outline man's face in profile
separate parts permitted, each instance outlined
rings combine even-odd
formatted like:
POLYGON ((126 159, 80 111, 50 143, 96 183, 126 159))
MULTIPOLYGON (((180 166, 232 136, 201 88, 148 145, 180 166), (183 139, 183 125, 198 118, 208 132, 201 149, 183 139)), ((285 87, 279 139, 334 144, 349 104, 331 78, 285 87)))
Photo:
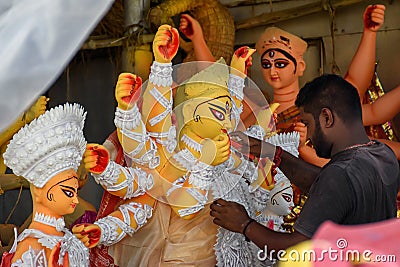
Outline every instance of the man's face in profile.
POLYGON ((315 120, 313 115, 304 111, 303 108, 300 108, 300 113, 302 122, 306 125, 307 129, 307 139, 310 140, 313 146, 316 151, 317 156, 323 158, 328 158, 328 160, 331 156, 331 151, 330 147, 331 147, 325 135, 322 130, 319 120, 315 120))

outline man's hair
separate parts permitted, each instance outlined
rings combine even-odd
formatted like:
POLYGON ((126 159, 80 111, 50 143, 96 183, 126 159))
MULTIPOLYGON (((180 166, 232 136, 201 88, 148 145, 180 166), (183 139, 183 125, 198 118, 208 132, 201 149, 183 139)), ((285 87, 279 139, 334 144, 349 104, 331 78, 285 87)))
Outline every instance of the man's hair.
POLYGON ((326 74, 314 79, 313 81, 306 83, 304 87, 300 91, 297 97, 295 104, 298 108, 303 107, 305 113, 311 113, 317 122, 322 108, 329 108, 333 112, 346 124, 350 124, 357 120, 362 120, 362 112, 360 100, 358 93, 355 87, 340 76, 332 74, 326 74))

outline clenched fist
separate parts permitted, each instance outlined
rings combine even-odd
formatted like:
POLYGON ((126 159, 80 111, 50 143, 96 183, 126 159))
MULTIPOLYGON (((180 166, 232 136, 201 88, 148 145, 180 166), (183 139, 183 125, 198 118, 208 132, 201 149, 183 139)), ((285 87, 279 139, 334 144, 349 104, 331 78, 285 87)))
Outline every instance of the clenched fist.
POLYGON ((236 50, 233 55, 232 58, 230 66, 233 68, 232 71, 236 70, 234 74, 243 78, 245 78, 247 75, 248 68, 252 65, 252 55, 256 50, 250 48, 246 46, 243 46, 236 50))
POLYGON ((141 93, 142 87, 142 79, 138 76, 131 73, 121 73, 118 78, 115 90, 115 97, 117 102, 120 109, 125 110, 132 108, 139 98, 141 93))
POLYGON ((380 29, 384 22, 384 18, 385 6, 383 5, 369 5, 366 9, 363 16, 364 24, 364 28, 374 32, 378 31, 380 29))
POLYGON ((96 246, 100 241, 101 234, 101 230, 99 226, 95 224, 90 224, 84 223, 86 224, 79 224, 75 225, 72 229, 73 234, 80 240, 81 240, 84 245, 88 248, 92 248, 96 246))
POLYGON ((169 25, 163 25, 158 28, 158 30, 153 41, 153 51, 156 62, 163 63, 169 63, 177 53, 179 46, 179 35, 177 30, 169 25))
POLYGON ((95 174, 101 174, 106 168, 109 162, 110 158, 110 156, 107 150, 104 146, 97 144, 87 144, 86 149, 83 156, 83 161, 85 165, 85 169, 95 174))

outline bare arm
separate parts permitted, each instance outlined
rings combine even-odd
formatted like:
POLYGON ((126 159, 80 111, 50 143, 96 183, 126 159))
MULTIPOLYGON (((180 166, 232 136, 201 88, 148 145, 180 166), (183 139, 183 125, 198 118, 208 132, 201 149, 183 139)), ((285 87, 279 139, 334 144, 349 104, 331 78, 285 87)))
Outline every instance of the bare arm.
POLYGON ((215 62, 215 59, 205 41, 202 30, 201 26, 198 21, 189 15, 184 14, 181 15, 180 24, 179 28, 182 33, 192 41, 194 51, 197 61, 208 61, 215 62))
POLYGON ((279 167, 283 172, 287 176, 291 182, 301 189, 303 193, 308 193, 309 190, 315 179, 320 172, 321 168, 296 157, 287 152, 283 151, 281 158, 281 163, 279 167))
POLYGON ((306 145, 299 147, 299 154, 301 159, 309 163, 319 167, 323 167, 325 165, 329 162, 329 159, 322 158, 317 156, 316 152, 314 148, 306 145))
POLYGON ((371 5, 366 8, 363 16, 364 24, 364 29, 359 46, 350 64, 348 71, 345 76, 345 79, 357 88, 360 96, 363 95, 368 87, 374 72, 374 68, 376 57, 376 34, 383 24, 385 7, 384 5, 371 5))
POLYGON ((377 124, 382 124, 393 118, 400 110, 400 85, 395 88, 377 99, 374 103, 370 104, 362 104, 363 123, 365 126, 377 124))

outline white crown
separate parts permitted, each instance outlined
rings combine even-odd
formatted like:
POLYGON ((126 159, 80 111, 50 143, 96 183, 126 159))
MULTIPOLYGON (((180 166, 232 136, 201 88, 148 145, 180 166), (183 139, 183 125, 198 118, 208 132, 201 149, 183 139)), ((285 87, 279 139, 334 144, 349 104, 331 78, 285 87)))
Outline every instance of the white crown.
POLYGON ((249 136, 260 140, 263 140, 266 134, 264 129, 259 125, 251 125, 244 133, 249 136))
POLYGON ((58 106, 47 111, 29 124, 25 126, 14 135, 3 156, 5 164, 13 170, 14 174, 22 176, 35 186, 41 188, 54 176, 66 170, 71 169, 76 171, 80 164, 86 145, 86 141, 83 134, 83 130, 86 113, 83 108, 78 104, 67 104, 58 106))
POLYGON ((279 146, 284 150, 287 152, 291 153, 293 156, 298 157, 299 154, 298 149, 299 144, 300 140, 300 136, 298 132, 296 131, 292 131, 294 132, 276 134, 266 139, 265 141, 274 145, 279 146))
MULTIPOLYGON (((298 148, 300 140, 300 136, 298 132, 296 131, 292 131, 294 132, 276 134, 272 136, 265 140, 265 141, 274 145, 279 146, 284 150, 289 153, 296 157, 299 155, 298 148)), ((275 184, 280 183, 283 179, 288 179, 284 174, 279 168, 275 168, 277 172, 274 177, 275 184)))

